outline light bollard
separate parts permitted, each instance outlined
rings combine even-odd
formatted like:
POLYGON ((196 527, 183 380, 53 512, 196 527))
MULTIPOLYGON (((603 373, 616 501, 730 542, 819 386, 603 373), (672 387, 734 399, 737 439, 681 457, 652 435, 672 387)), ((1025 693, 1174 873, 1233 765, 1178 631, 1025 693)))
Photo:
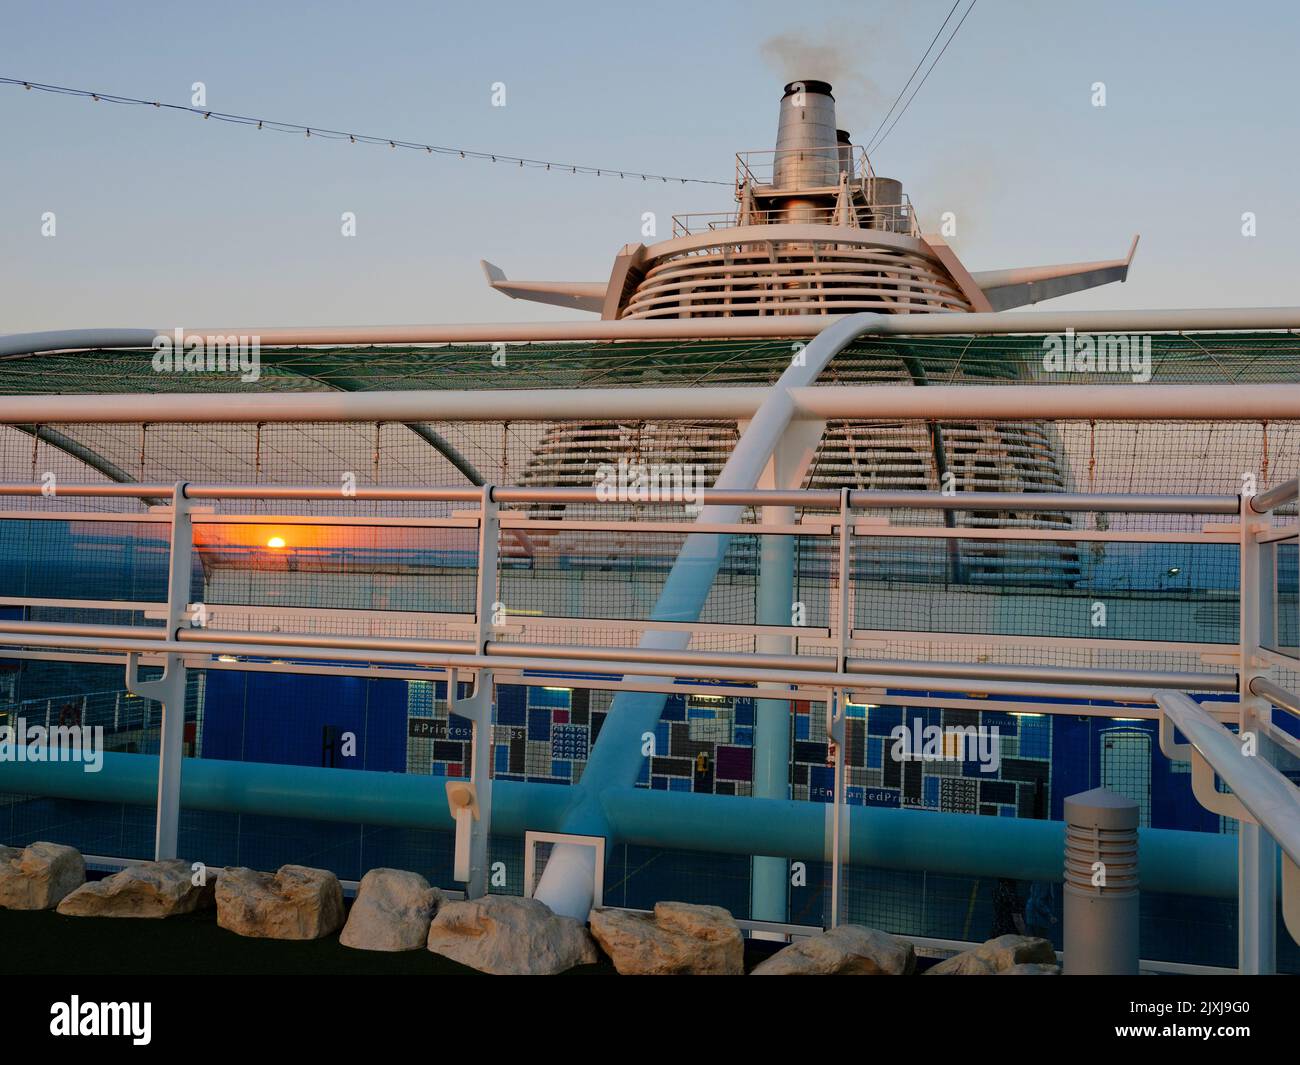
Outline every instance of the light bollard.
POLYGON ((1068 975, 1135 975, 1139 972, 1138 803, 1100 787, 1064 799, 1066 830, 1064 873, 1064 911, 1063 972, 1068 975))

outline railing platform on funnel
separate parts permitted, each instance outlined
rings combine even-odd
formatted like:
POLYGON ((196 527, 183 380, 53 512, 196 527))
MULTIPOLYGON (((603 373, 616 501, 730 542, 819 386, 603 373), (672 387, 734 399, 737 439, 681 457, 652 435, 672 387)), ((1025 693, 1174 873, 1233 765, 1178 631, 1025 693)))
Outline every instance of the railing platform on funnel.
POLYGON ((777 163, 808 156, 819 157, 828 152, 834 153, 839 159, 841 173, 847 173, 850 183, 867 193, 875 176, 864 146, 844 144, 835 149, 764 149, 741 152, 736 154, 736 192, 738 199, 744 186, 769 188, 773 186, 777 163))
MULTIPOLYGON (((852 229, 881 231, 919 238, 921 232, 914 208, 906 194, 900 203, 856 205, 849 208, 847 226, 852 229)), ((726 231, 741 224, 740 215, 737 211, 724 212, 700 212, 676 214, 672 216, 673 225, 672 236, 676 238, 709 232, 725 235, 726 231)), ((809 224, 836 226, 841 221, 836 207, 805 207, 801 208, 801 221, 809 224)), ((754 209, 746 224, 765 225, 778 221, 778 211, 754 209)), ((833 243, 833 235, 827 238, 833 243)))
MULTIPOLYGON (((0 601, 24 616, 0 621, 0 658, 152 665, 174 660, 182 669, 452 681, 488 677, 496 685, 581 689, 824 703, 832 762, 845 765, 849 709, 886 702, 906 707, 978 706, 1043 715, 1163 721, 1156 692, 1202 693, 1212 698, 1196 711, 1210 723, 1236 721, 1237 704, 1212 700, 1239 693, 1240 642, 1198 641, 1184 621, 1199 608, 1232 602, 1246 616, 1260 606, 1261 588, 1216 577, 1244 542, 1295 545, 1295 526, 1242 523, 1239 496, 832 491, 700 490, 698 498, 647 502, 596 489, 356 487, 348 499, 425 502, 444 508, 439 517, 294 515, 292 503, 340 499, 339 487, 176 484, 59 484, 59 498, 171 498, 174 506, 128 516, 163 546, 180 503, 190 521, 194 567, 144 602, 44 595, 39 579, 0 601), (1035 570, 1033 546, 1041 542, 1122 553, 1152 545, 1184 544, 1198 576, 1193 593, 1163 598, 1136 623, 1087 620, 1099 597, 1096 570, 1035 570), (953 512, 1034 513, 1183 514, 1202 519, 1186 532, 1081 528, 951 527, 938 519, 953 512), (711 600, 697 618, 646 616, 649 595, 687 543, 720 562, 711 600), (753 607, 767 537, 793 540, 797 594, 789 626, 760 625, 753 607), (284 501, 287 514, 249 514, 214 507, 251 499, 284 501), (686 632, 692 642, 682 649, 629 645, 654 632, 686 632), (978 571, 953 565, 953 545, 995 560, 978 571), (746 508, 740 522, 707 521, 716 504, 746 508), (765 653, 761 641, 774 633, 793 640, 790 654, 765 653), (574 518, 531 518, 527 507, 572 507, 574 518), (759 516, 792 507, 795 519, 764 525, 759 516), (1102 664, 1113 653, 1144 663, 1123 668, 1102 664), (930 650, 905 658, 895 648, 923 644, 930 650), (582 587, 597 572, 606 583, 595 594, 582 587), (96 611, 114 618, 110 624, 82 620, 96 611), (909 524, 889 524, 893 512, 909 515, 909 524), (948 660, 935 650, 968 647, 948 660)), ((31 498, 33 509, 0 511, 0 522, 63 523, 61 564, 76 564, 78 547, 127 515, 40 510, 41 484, 5 484, 0 495, 31 498)), ((319 795, 315 817, 362 821, 375 818, 375 805, 346 790, 319 795)), ((834 854, 831 923, 841 914, 839 864, 859 860, 846 837, 851 819, 836 817, 827 849, 834 854)), ((756 854, 806 854, 766 826, 749 826, 743 835, 756 854)), ((2 790, 39 794, 41 775, 0 767, 2 790)), ((664 827, 666 846, 712 837, 688 819, 664 827)), ((482 757, 465 774, 490 804, 492 768, 482 757)), ((195 764, 193 786, 214 803, 220 778, 195 764)), ((528 825, 508 792, 500 815, 523 828, 549 830, 551 823, 528 825)), ((837 770, 831 799, 838 810, 853 785, 837 770)), ((158 810, 176 812, 182 791, 158 795, 158 810)), ((1111 588, 1133 613, 1140 600, 1111 588)), ((1273 703, 1294 713, 1294 696, 1273 703)), ((1295 658, 1263 647, 1283 665, 1295 658)), ((97 704, 88 724, 108 713, 97 704)))

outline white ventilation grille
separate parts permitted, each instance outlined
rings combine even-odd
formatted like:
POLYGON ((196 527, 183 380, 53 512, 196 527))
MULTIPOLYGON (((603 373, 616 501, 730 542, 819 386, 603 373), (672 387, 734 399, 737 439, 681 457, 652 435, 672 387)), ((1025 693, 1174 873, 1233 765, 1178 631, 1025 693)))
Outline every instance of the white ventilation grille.
MULTIPOLYGON (((940 456, 957 492, 1043 492, 1043 506, 1027 513, 953 512, 949 520, 958 528, 1008 527, 1057 530, 1072 528, 1070 515, 1050 509, 1050 494, 1069 490, 1068 480, 1049 426, 1029 423, 963 423, 939 426, 938 450, 928 424, 914 421, 890 423, 830 421, 803 484, 804 488, 897 491, 938 491, 943 487, 940 456)), ((701 466, 705 485, 712 485, 739 437, 733 423, 645 423, 551 423, 530 459, 522 480, 529 487, 593 487, 600 464, 676 464, 701 466)), ((1031 583, 1070 584, 1082 578, 1080 551, 1074 542, 1048 541, 1002 542, 962 540, 959 549, 963 579, 973 583, 1031 583)), ((610 515, 606 505, 535 504, 528 509, 532 517, 577 519, 610 515)), ((904 514, 894 511, 890 520, 933 523, 943 520, 934 512, 904 514)), ((539 532, 534 541, 558 553, 566 550, 560 534, 539 532)), ((650 517, 655 504, 640 504, 637 513, 650 517)), ((662 518, 681 520, 680 506, 662 518)))
MULTIPOLYGON (((843 313, 863 311, 914 313, 975 310, 945 267, 929 253, 923 241, 907 239, 905 248, 885 246, 865 232, 846 228, 835 234, 834 240, 800 240, 791 235, 782 238, 782 231, 812 229, 808 227, 754 226, 755 236, 699 247, 676 250, 649 260, 617 317, 631 319, 843 313)), ((822 232, 833 227, 814 227, 822 232)))

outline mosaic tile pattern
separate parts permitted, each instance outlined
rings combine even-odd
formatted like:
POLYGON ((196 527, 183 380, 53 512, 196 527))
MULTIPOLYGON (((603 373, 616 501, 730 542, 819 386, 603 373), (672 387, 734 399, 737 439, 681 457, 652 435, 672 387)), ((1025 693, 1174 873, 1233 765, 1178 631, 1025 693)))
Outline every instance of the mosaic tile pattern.
MULTIPOLYGON (((846 724, 846 799, 851 804, 929 809, 996 816, 1045 817, 1051 776, 1052 732, 1048 717, 957 709, 849 706, 846 724), (941 761, 897 760, 891 756, 892 731, 903 722, 912 727, 980 727, 997 730, 1001 767, 994 773, 985 772, 978 762, 953 758, 941 761)), ((752 795, 755 699, 684 695, 669 697, 655 733, 655 754, 644 764, 638 786, 655 789, 731 795, 752 795)), ((611 692, 577 689, 507 686, 500 686, 493 738, 493 774, 500 779, 570 783, 579 779, 614 696, 611 692)), ((407 772, 454 776, 467 773, 471 732, 469 721, 448 712, 443 683, 411 682, 407 772)), ((832 802, 835 773, 827 742, 824 704, 795 701, 791 718, 791 792, 794 799, 832 802)))

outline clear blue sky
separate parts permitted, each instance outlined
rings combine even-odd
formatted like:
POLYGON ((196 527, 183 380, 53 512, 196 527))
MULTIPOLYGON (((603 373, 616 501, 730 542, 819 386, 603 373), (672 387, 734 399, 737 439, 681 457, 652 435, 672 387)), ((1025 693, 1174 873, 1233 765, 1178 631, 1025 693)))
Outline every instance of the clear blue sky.
MULTIPOLYGON (((271 133, 143 108, 116 107, 0 86, 0 332, 78 326, 251 325, 520 320, 572 317, 573 313, 508 300, 485 287, 477 263, 488 257, 516 278, 605 280, 618 247, 638 238, 642 211, 656 211, 664 235, 671 213, 728 209, 728 189, 568 176, 271 133), (358 237, 340 237, 341 212, 357 213, 358 237), (44 211, 57 213, 57 237, 40 236, 44 211)), ((840 123, 865 141, 950 7, 950 0, 850 2, 465 3, 302 2, 118 3, 5 0, 0 9, 0 75, 187 103, 193 81, 206 82, 209 108, 516 154, 730 179, 735 150, 770 147, 782 83, 789 73, 773 55, 773 37, 821 51, 822 61, 797 74, 835 81, 840 123), (491 107, 491 83, 507 85, 507 107, 491 107)), ((1256 306, 1300 303, 1299 139, 1296 134, 1300 6, 1290 3, 981 0, 906 116, 873 159, 878 173, 901 178, 927 222, 957 211, 956 249, 971 270, 1119 256, 1137 231, 1143 239, 1129 283, 1059 300, 1058 307, 1256 306), (1257 213, 1258 236, 1240 236, 1242 211, 1257 213), (1091 83, 1106 82, 1107 107, 1091 106, 1091 83)))

